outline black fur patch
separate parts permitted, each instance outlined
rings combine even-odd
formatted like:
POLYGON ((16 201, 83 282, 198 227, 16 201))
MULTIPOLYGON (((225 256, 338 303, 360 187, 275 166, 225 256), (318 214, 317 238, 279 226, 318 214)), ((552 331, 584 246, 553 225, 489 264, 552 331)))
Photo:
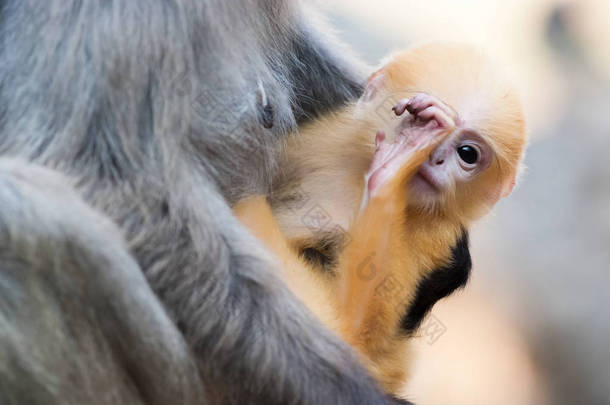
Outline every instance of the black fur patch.
POLYGON ((300 255, 304 260, 318 268, 326 269, 331 267, 335 265, 335 261, 333 260, 333 256, 327 252, 327 251, 311 247, 307 247, 300 250, 300 255))
POLYGON ((327 274, 334 275, 340 254, 348 242, 345 233, 333 231, 318 232, 314 239, 302 241, 298 249, 301 257, 317 269, 322 271, 327 274))
POLYGON ((447 296, 457 289, 465 286, 469 277, 472 264, 469 248, 468 233, 463 229, 462 235, 452 250, 452 258, 449 265, 433 271, 429 275, 419 282, 415 298, 407 312, 401 320, 401 328, 404 333, 411 334, 418 328, 425 317, 437 301, 447 296))
POLYGON ((394 397, 390 400, 392 400, 392 404, 397 405, 414 405, 413 403, 406 400, 394 397))
POLYGON ((355 78, 350 77, 338 65, 336 60, 327 51, 324 47, 315 45, 310 38, 304 37, 294 40, 291 55, 292 61, 286 65, 290 66, 291 83, 299 83, 294 89, 296 103, 293 108, 297 122, 301 124, 326 113, 359 98, 363 91, 363 84, 357 82, 355 78))

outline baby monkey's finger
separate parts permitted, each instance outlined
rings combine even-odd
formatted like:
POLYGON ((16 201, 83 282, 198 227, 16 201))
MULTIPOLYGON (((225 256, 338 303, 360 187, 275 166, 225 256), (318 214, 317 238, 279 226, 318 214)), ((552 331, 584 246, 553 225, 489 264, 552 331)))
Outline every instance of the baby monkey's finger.
POLYGON ((426 108, 418 113, 419 118, 424 121, 429 121, 426 127, 434 128, 436 126, 444 128, 450 130, 454 128, 456 124, 454 119, 439 107, 435 105, 426 108))
POLYGON ((422 111, 428 108, 428 107, 435 106, 442 110, 446 115, 452 117, 454 120, 457 119, 457 115, 455 111, 448 105, 439 99, 435 97, 425 93, 419 93, 412 97, 406 108, 409 112, 414 115, 418 115, 422 111))
POLYGON ((403 114, 406 109, 408 104, 411 100, 409 98, 405 98, 400 100, 399 100, 395 106, 392 109, 397 116, 399 116, 403 114))

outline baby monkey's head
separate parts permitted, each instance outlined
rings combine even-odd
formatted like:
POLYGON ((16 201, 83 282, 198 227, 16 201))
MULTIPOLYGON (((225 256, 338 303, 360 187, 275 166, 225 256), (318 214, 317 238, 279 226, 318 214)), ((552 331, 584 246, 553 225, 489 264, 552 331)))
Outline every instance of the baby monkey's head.
MULTIPOLYGON (((359 115, 364 114, 376 121, 374 125, 385 131, 389 136, 400 133, 408 119, 414 119, 410 114, 392 114, 390 104, 413 113, 412 107, 404 105, 413 100, 414 93, 421 93, 437 100, 436 104, 455 120, 455 127, 444 141, 434 150, 409 184, 411 208, 418 208, 460 216, 461 221, 466 223, 488 212, 496 202, 510 193, 514 186, 524 153, 526 134, 524 118, 520 100, 513 88, 484 54, 469 46, 443 43, 424 45, 393 55, 382 68, 371 76, 357 109, 359 115)), ((427 106, 426 97, 419 94, 415 104, 427 106)))

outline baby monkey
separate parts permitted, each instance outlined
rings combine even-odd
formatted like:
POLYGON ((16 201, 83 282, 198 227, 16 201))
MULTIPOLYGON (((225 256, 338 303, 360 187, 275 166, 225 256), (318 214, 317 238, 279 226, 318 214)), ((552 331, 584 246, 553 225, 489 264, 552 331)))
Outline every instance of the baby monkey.
POLYGON ((327 115, 301 129, 300 133, 282 145, 281 173, 271 196, 248 199, 235 206, 236 214, 281 262, 284 278, 291 289, 326 325, 357 349, 364 363, 386 390, 395 394, 405 384, 409 362, 409 341, 434 303, 466 283, 470 269, 467 231, 472 222, 486 213, 513 189, 526 144, 525 124, 519 98, 484 55, 470 47, 450 44, 427 44, 395 55, 369 78, 363 95, 357 103, 327 115), (310 221, 311 215, 317 215, 319 220, 310 221))

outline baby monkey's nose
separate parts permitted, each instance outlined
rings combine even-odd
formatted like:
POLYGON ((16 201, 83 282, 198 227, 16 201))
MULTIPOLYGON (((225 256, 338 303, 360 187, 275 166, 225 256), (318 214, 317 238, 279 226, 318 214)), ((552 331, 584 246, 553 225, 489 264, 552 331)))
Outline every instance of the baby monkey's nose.
POLYGON ((439 148, 437 148, 430 156, 429 161, 430 165, 437 166, 443 165, 445 162, 445 151, 439 148))

